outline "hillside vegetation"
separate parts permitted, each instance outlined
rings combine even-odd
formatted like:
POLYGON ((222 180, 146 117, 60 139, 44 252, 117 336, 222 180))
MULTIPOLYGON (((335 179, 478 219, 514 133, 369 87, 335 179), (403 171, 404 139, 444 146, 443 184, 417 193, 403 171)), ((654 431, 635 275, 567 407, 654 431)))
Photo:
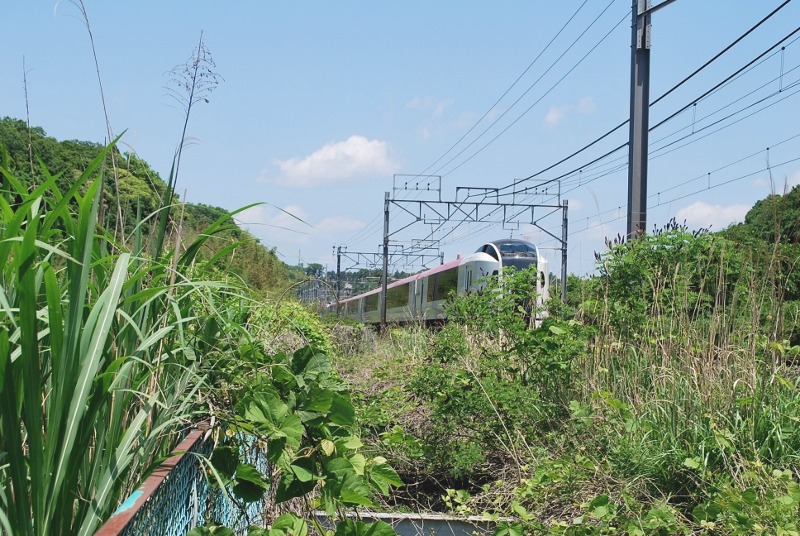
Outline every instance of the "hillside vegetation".
MULTIPOLYGON (((137 224, 147 246, 152 239, 157 219, 151 216, 163 205, 168 186, 158 173, 144 160, 129 152, 121 153, 114 145, 114 159, 108 154, 101 165, 104 170, 99 215, 100 225, 121 240, 131 243, 137 224)), ((0 120, 0 147, 7 151, 5 165, 28 190, 32 190, 42 179, 45 170, 58 170, 54 183, 60 191, 67 191, 103 149, 102 145, 94 142, 71 140, 60 141, 48 136, 41 127, 28 128, 24 121, 7 117, 0 120)), ((279 260, 275 251, 262 246, 256 238, 230 221, 225 230, 203 244, 200 258, 210 258, 234 243, 238 243, 235 254, 225 255, 218 266, 230 273, 239 274, 249 287, 262 293, 281 292, 294 280, 302 277, 279 260)), ((176 193, 173 202, 177 204, 171 211, 171 241, 177 238, 191 244, 198 234, 227 213, 224 209, 207 205, 181 202, 176 193)))
POLYGON ((354 387, 363 434, 371 438, 371 447, 396 465, 407 486, 386 507, 512 517, 497 530, 501 534, 800 534, 800 381, 800 186, 783 195, 774 195, 756 204, 742 223, 719 233, 692 231, 674 222, 634 242, 614 241, 598 256, 597 275, 587 279, 569 278, 569 305, 550 300, 550 316, 539 329, 527 330, 517 310, 526 293, 523 274, 505 278, 504 287, 453 299, 448 326, 433 333, 420 326, 393 330, 385 341, 342 325, 337 366, 354 387))

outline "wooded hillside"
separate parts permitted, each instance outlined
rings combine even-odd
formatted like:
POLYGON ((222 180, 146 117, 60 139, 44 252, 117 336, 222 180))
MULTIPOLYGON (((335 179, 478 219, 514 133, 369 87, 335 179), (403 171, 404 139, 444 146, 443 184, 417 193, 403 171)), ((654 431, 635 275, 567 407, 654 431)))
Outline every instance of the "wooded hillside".
MULTIPOLYGON (((31 188, 42 181, 46 173, 59 173, 55 184, 64 193, 104 147, 100 143, 76 140, 58 140, 48 136, 42 127, 30 127, 22 120, 6 117, 0 120, 0 154, 7 168, 31 188)), ((121 152, 116 148, 107 160, 104 175, 103 206, 101 210, 103 226, 123 240, 130 239, 139 212, 144 219, 156 211, 167 191, 167 184, 148 162, 129 152, 121 152)), ((289 268, 278 259, 275 250, 266 248, 254 237, 231 222, 227 230, 208 242, 203 255, 209 257, 235 241, 240 241, 239 246, 222 261, 229 272, 239 274, 249 287, 260 292, 267 292, 285 289, 292 277, 289 268)), ((180 220, 180 233, 183 239, 192 239, 227 212, 223 209, 203 204, 183 203, 176 195, 174 200, 179 206, 171 212, 173 233, 177 232, 176 220, 180 220)), ((150 235, 155 217, 143 223, 142 232, 146 239, 150 235)))

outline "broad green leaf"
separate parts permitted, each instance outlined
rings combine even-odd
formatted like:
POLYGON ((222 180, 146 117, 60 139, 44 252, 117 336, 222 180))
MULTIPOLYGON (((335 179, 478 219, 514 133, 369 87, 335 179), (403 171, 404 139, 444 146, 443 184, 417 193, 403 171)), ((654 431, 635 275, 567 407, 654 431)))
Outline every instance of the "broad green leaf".
POLYGON ((698 469, 700 466, 700 462, 699 458, 693 457, 689 457, 684 460, 683 465, 688 468, 693 469, 698 469))
POLYGON ((376 464, 374 463, 369 466, 369 479, 384 495, 389 493, 391 486, 400 487, 404 485, 402 481, 394 469, 389 464, 376 464))
POLYGON ((334 391, 320 388, 313 384, 300 405, 300 409, 310 412, 315 412, 323 414, 327 413, 330 409, 333 402, 334 391))
POLYGON ((316 480, 311 480, 307 482, 302 482, 295 477, 292 472, 283 472, 276 488, 275 497, 275 501, 279 503, 299 497, 311 492, 316 485, 316 480))
POLYGON ((509 523, 506 522, 498 524, 498 525, 493 534, 493 536, 522 536, 525 532, 523 526, 519 523, 509 523))
POLYGON ((396 536, 394 529, 388 524, 382 521, 377 521, 373 523, 367 523, 350 519, 346 519, 339 522, 336 527, 335 536, 396 536))
POLYGON ((371 491, 363 478, 353 472, 347 474, 341 484, 340 496, 343 503, 358 506, 376 507, 378 506, 371 498, 371 491))
POLYGON ((366 461, 364 456, 360 453, 356 453, 348 458, 353 466, 356 473, 361 476, 365 475, 366 461))
POLYGON ((293 373, 300 376, 304 371, 308 363, 317 352, 313 349, 307 346, 296 351, 291 358, 291 368, 293 373))
POLYGON ((388 523, 381 521, 377 521, 370 524, 368 524, 368 528, 365 536, 396 536, 394 529, 388 523))
POLYGON ((244 463, 246 464, 239 464, 235 470, 235 478, 240 481, 246 481, 251 483, 264 489, 268 489, 268 484, 266 480, 264 480, 263 475, 251 464, 244 463))
POLYGON ((294 461, 291 465, 291 469, 297 479, 301 482, 309 482, 315 479, 316 475, 316 466, 311 458, 305 457, 307 458, 300 458, 294 461))
POLYGON ((292 514, 283 514, 276 519, 269 530, 269 536, 307 536, 309 531, 306 520, 292 514))
POLYGON ((331 456, 335 453, 336 449, 335 443, 328 439, 323 439, 320 443, 320 447, 323 453, 327 456, 331 456))
POLYGON ((286 437, 288 446, 296 449, 300 447, 301 440, 305 429, 300 419, 297 415, 291 415, 281 424, 281 431, 286 437))
POLYGON ((187 532, 186 536, 235 536, 235 532, 230 528, 222 526, 215 526, 206 526, 196 527, 187 532))
POLYGON ((755 489, 748 489, 743 491, 741 496, 744 501, 748 504, 753 505, 758 501, 758 495, 755 489))
POLYGON ((331 410, 329 416, 331 422, 340 426, 349 427, 354 425, 355 421, 355 410, 349 398, 339 393, 334 393, 331 410))
POLYGON ((311 358, 303 369, 303 373, 306 378, 313 379, 318 378, 320 374, 330 373, 332 370, 332 365, 330 359, 324 353, 315 353, 311 358))
POLYGON ((266 490, 248 481, 239 481, 233 486, 232 491, 235 496, 245 502, 254 502, 259 500, 263 497, 266 490))
POLYGON ((236 484, 233 488, 233 493, 239 498, 247 502, 253 502, 261 499, 269 486, 261 474, 255 467, 250 464, 240 464, 236 467, 235 474, 236 484))
POLYGON ((211 463, 219 473, 227 478, 232 478, 236 472, 238 466, 240 462, 239 454, 237 448, 230 446, 221 446, 216 448, 215 448, 210 459, 211 463))
POLYGON ((345 441, 343 445, 346 449, 355 450, 361 448, 363 445, 363 443, 358 436, 351 436, 345 441))
POLYGON ((271 372, 273 380, 277 385, 279 385, 284 392, 290 390, 296 389, 298 385, 298 381, 294 374, 290 371, 286 365, 279 364, 281 365, 276 365, 271 368, 271 372))
POLYGON ((287 438, 283 436, 281 437, 274 437, 269 439, 267 445, 267 459, 274 464, 278 464, 284 454, 286 447, 287 438))

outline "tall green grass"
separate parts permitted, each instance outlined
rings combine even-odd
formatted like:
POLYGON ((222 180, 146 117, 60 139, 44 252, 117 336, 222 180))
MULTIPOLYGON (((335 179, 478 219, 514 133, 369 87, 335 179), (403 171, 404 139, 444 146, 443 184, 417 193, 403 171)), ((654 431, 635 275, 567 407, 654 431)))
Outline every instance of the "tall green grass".
MULTIPOLYGON (((790 353, 798 351, 783 341, 779 324, 791 332, 791 318, 787 324, 782 320, 785 289, 768 271, 776 262, 740 254, 731 242, 717 241, 707 259, 698 261, 698 275, 688 284, 687 267, 676 263, 672 271, 651 271, 643 290, 647 295, 646 321, 634 332, 622 333, 609 322, 601 322, 598 336, 577 368, 583 371, 582 396, 588 402, 594 393, 608 392, 629 406, 641 428, 653 432, 637 436, 644 456, 675 458, 662 466, 658 460, 649 460, 663 471, 661 477, 680 476, 674 469, 688 457, 695 457, 711 470, 723 471, 735 478, 745 471, 746 462, 763 462, 775 467, 795 466, 800 460, 800 381, 790 353)), ((611 314, 607 309, 600 318, 608 318, 611 314)))
POLYGON ((65 193, 56 188, 56 177, 42 168, 43 180, 31 191, 14 176, 6 162, 0 167, 2 179, 0 243, 0 411, 0 532, 17 535, 92 534, 156 461, 168 453, 182 427, 193 419, 200 404, 198 393, 203 384, 201 359, 192 349, 192 336, 202 328, 205 318, 214 314, 215 297, 227 291, 224 282, 204 280, 202 270, 195 267, 196 255, 204 241, 224 225, 224 217, 179 255, 167 250, 164 226, 147 253, 139 224, 129 247, 119 243, 96 223, 101 194, 101 165, 113 144, 100 153, 65 193))

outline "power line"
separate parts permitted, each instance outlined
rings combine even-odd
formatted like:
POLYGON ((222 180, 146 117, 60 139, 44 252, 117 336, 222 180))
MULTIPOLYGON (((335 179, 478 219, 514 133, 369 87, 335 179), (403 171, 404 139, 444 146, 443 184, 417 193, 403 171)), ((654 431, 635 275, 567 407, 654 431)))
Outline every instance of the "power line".
POLYGON ((744 33, 702 65, 651 103, 650 107, 658 103, 706 68, 735 46, 782 9, 792 1, 786 0, 783 3, 766 16, 744 33))
MULTIPOLYGON (((661 126, 704 98, 713 93, 729 81, 748 68, 800 30, 799 27, 779 41, 724 80, 665 119, 649 129, 650 132, 661 126)), ((714 62, 781 9, 792 0, 787 0, 775 10, 747 31, 689 75, 669 89, 649 105, 652 106, 663 99, 714 62)), ((503 190, 514 188, 521 183, 539 176, 564 163, 587 150, 629 123, 629 120, 625 120, 607 132, 566 157, 525 178, 517 180, 508 185, 501 188, 503 190)), ((597 161, 596 159, 567 173, 566 175, 573 173, 597 161)), ((607 153, 604 157, 627 145, 627 143, 607 153)), ((563 175, 551 181, 565 176, 563 175)))
MULTIPOLYGON (((572 15, 534 59, 508 88, 482 116, 444 153, 431 164, 422 171, 420 175, 424 174, 444 158, 476 128, 498 105, 542 56, 550 47, 561 34, 578 14, 589 0, 585 0, 572 15)), ((526 91, 523 96, 534 86, 532 85, 526 91)), ((519 100, 519 99, 511 105, 511 109, 519 100)), ((540 80, 540 77, 534 84, 540 80)))
MULTIPOLYGON (((442 175, 443 176, 449 175, 471 160, 504 134, 528 113, 566 79, 577 67, 581 65, 586 58, 615 31, 623 21, 627 19, 627 14, 621 19, 576 63, 553 85, 506 127, 470 156, 460 163, 442 175)), ((490 129, 507 113, 505 112, 496 120, 475 139, 446 163, 439 168, 436 173, 440 172, 468 149, 490 129)))
POLYGON ((714 92, 736 76, 776 48, 782 43, 800 31, 800 25, 797 28, 764 51, 755 58, 711 88, 692 101, 675 112, 649 129, 651 132, 674 118, 681 113, 689 108, 695 103, 703 99, 714 92))

